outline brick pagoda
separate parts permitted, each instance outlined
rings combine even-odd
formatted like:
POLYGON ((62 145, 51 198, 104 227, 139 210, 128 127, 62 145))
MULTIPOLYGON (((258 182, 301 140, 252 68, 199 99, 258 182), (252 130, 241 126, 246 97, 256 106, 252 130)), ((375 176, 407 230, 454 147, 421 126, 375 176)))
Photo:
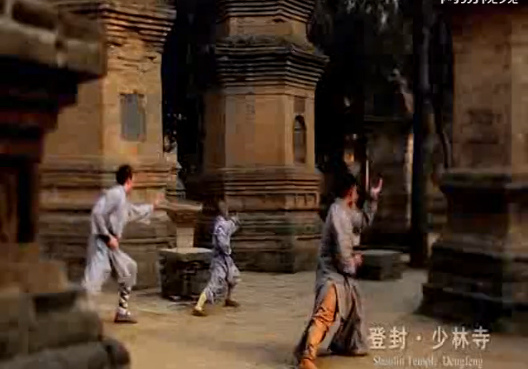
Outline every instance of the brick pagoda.
MULTIPOLYGON (((152 200, 156 193, 165 191, 170 167, 163 154, 161 92, 161 54, 165 38, 175 17, 175 9, 163 1, 49 0, 61 10, 73 12, 98 21, 104 27, 106 35, 108 72, 105 78, 80 85, 77 105, 61 112, 59 129, 46 139, 46 153, 43 165, 42 213, 41 218, 42 231, 41 238, 47 255, 68 262, 70 277, 76 280, 82 275, 89 225, 90 210, 101 190, 115 183, 114 172, 120 164, 130 163, 136 171, 136 184, 132 200, 140 202, 152 200)), ((150 226, 136 225, 126 228, 122 247, 138 262, 139 272, 138 287, 154 286, 158 283, 157 260, 157 249, 175 247, 175 228, 165 212, 157 212, 150 226)))
MULTIPOLYGON (((318 216, 320 177, 315 168, 314 141, 314 91, 327 59, 316 51, 306 38, 306 25, 314 6, 314 0, 281 1, 277 0, 252 1, 222 0, 217 2, 216 33, 212 47, 216 68, 216 79, 205 95, 205 132, 203 172, 195 189, 187 186, 188 194, 197 193, 207 206, 208 201, 218 196, 225 196, 232 211, 239 212, 243 226, 234 239, 235 259, 242 269, 275 272, 292 272, 313 266, 319 240, 320 222, 318 216)), ((198 236, 206 234, 212 217, 205 212, 198 236)), ((210 237, 197 237, 197 246, 209 247, 210 237)))
POLYGON ((128 353, 119 343, 103 338, 102 324, 96 313, 83 307, 83 292, 69 283, 62 262, 39 259, 40 250, 37 244, 40 179, 39 172, 46 134, 56 128, 58 114, 64 107, 75 103, 78 83, 94 80, 105 73, 106 65, 102 32, 96 23, 58 13, 53 7, 41 1, 29 0, 6 0, 0 2, 0 62, 2 66, 0 77, 0 253, 0 369, 32 368, 47 369, 60 367, 67 369, 89 368, 98 369, 119 369, 129 367, 130 361, 128 353))

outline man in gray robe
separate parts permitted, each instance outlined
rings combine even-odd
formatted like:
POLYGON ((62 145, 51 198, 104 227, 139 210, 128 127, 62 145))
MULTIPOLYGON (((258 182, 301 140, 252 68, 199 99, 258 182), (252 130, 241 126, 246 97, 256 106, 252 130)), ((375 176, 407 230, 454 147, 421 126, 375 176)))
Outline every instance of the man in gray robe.
POLYGON ((363 306, 357 283, 354 278, 357 268, 362 262, 361 255, 353 252, 353 247, 359 244, 361 231, 371 224, 377 208, 377 199, 382 187, 382 179, 370 192, 371 199, 365 203, 364 209, 358 209, 356 205, 358 198, 356 181, 353 175, 346 173, 336 182, 336 193, 338 197, 329 209, 323 230, 316 275, 315 298, 315 304, 312 317, 295 351, 295 355, 301 369, 316 369, 315 363, 318 347, 324 339, 329 329, 337 322, 339 327, 330 345, 330 350, 336 354, 356 356, 367 354, 367 349, 364 322, 363 306))
POLYGON ((240 273, 231 255, 232 252, 230 243, 231 237, 239 228, 239 221, 237 216, 229 217, 227 205, 225 201, 222 200, 217 203, 217 210, 218 214, 214 222, 212 242, 213 244, 213 256, 210 267, 211 275, 208 284, 200 296, 198 301, 193 310, 193 315, 198 316, 206 316, 204 306, 206 302, 214 303, 226 295, 225 306, 230 307, 238 307, 240 304, 232 299, 232 294, 233 290, 240 280, 240 273))
POLYGON ((115 317, 115 323, 136 323, 128 308, 128 302, 131 291, 136 282, 137 272, 137 263, 119 248, 119 244, 126 223, 138 221, 148 224, 150 216, 159 200, 153 205, 135 205, 128 202, 127 197, 133 187, 133 171, 129 165, 123 165, 116 172, 117 185, 107 190, 101 195, 92 209, 91 218, 91 232, 88 244, 87 259, 83 285, 89 294, 97 294, 112 273, 115 277, 119 285, 119 303, 115 317))

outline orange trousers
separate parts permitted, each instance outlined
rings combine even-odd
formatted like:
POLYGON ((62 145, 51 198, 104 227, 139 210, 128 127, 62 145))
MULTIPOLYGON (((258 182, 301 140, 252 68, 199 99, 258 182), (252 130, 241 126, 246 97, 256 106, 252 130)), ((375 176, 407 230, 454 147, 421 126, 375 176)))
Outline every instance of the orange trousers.
POLYGON ((313 315, 305 333, 305 338, 301 344, 305 347, 299 347, 299 352, 300 368, 315 368, 314 362, 316 358, 318 349, 329 330, 335 322, 337 310, 337 292, 335 286, 332 286, 324 298, 322 303, 315 313, 313 315))

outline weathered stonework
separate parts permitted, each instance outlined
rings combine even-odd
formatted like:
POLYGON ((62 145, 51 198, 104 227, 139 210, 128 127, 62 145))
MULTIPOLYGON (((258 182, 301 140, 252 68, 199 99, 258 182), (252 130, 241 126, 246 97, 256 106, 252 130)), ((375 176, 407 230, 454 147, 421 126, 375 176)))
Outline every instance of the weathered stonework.
POLYGON ((383 193, 379 204, 379 208, 372 226, 363 236, 362 240, 367 244, 394 248, 405 248, 409 246, 410 218, 410 203, 411 187, 412 147, 410 147, 411 121, 402 117, 366 117, 365 122, 367 129, 367 145, 369 164, 369 176, 375 176, 379 173, 383 176, 384 184, 383 193))
MULTIPOLYGON (((226 196, 231 210, 239 212, 244 223, 234 238, 234 253, 237 264, 241 269, 274 272, 294 272, 309 267, 315 260, 320 233, 320 221, 317 213, 319 202, 319 176, 315 173, 307 173, 304 169, 280 168, 225 170, 204 176, 197 190, 213 198, 217 196, 226 196)), ((196 234, 195 246, 211 248, 210 229, 214 217, 207 201, 196 234)))
POLYGON ((527 118, 526 101, 526 57, 528 53, 528 39, 524 28, 528 21, 528 7, 520 4, 510 7, 477 6, 452 8, 455 70, 454 136, 453 141, 454 167, 443 178, 442 188, 448 200, 448 217, 446 229, 433 247, 428 283, 424 285, 423 310, 429 314, 528 333, 528 253, 527 238, 528 186, 527 118))
POLYGON ((36 242, 40 183, 39 166, 43 153, 45 135, 56 126, 58 112, 67 105, 74 104, 77 93, 77 86, 80 82, 94 79, 105 73, 106 67, 102 34, 97 24, 65 14, 61 14, 48 4, 39 1, 19 0, 0 1, 0 62, 2 69, 0 76, 0 164, 0 337, 0 368, 64 368, 123 369, 129 366, 130 360, 127 352, 120 344, 103 340, 102 324, 95 313, 82 307, 83 292, 68 283, 63 263, 56 261, 39 260, 40 250, 36 242))
POLYGON ((212 256, 211 250, 192 247, 188 248, 182 248, 162 250, 160 252, 161 293, 162 297, 167 298, 178 297, 188 299, 199 296, 207 284, 210 276, 209 268, 212 256))
POLYGON ((213 48, 216 62, 216 81, 205 94, 205 115, 204 172, 196 185, 187 186, 188 196, 196 196, 207 204, 199 226, 196 246, 210 247, 209 227, 212 219, 207 205, 216 196, 225 196, 232 211, 239 213, 243 226, 233 239, 234 256, 238 265, 245 270, 292 272, 313 266, 319 235, 318 205, 320 176, 316 173, 314 161, 314 91, 327 59, 316 52, 306 37, 306 23, 314 4, 312 0, 289 2, 269 0, 260 3, 239 1, 220 1, 217 22, 216 42, 213 48))
MULTIPOLYGON (((70 11, 97 20, 104 28, 106 36, 108 72, 105 78, 80 85, 77 105, 63 111, 59 119, 59 129, 46 139, 46 154, 42 168, 42 180, 43 188, 41 192, 42 210, 40 220, 42 229, 41 242, 47 255, 67 262, 69 275, 72 280, 79 280, 83 273, 91 207, 102 190, 114 184, 114 173, 118 166, 125 163, 132 164, 136 173, 136 185, 132 195, 132 201, 142 202, 151 201, 158 192, 165 192, 170 168, 162 152, 161 95, 160 67, 162 46, 175 16, 175 9, 162 2, 147 1, 143 2, 115 1, 47 0, 53 3, 62 11, 70 11)), ((155 213, 150 226, 136 225, 126 228, 122 246, 138 263, 138 288, 153 286, 158 284, 157 249, 175 247, 176 230, 166 213, 161 211, 155 213)))
POLYGON ((400 279, 404 268, 404 264, 402 258, 402 253, 396 251, 384 250, 366 250, 362 252, 363 262, 357 271, 357 278, 382 281, 383 280, 389 280, 400 279))
POLYGON ((165 153, 168 162, 170 166, 170 170, 166 192, 166 198, 172 208, 166 211, 177 229, 177 235, 176 244, 178 248, 184 248, 193 247, 194 243, 194 233, 199 214, 202 210, 202 205, 186 199, 184 185, 178 177, 179 171, 181 167, 178 161, 177 152, 177 148, 165 153))
POLYGON ((130 360, 128 353, 120 343, 103 338, 102 323, 95 312, 84 309, 81 303, 84 297, 81 291, 73 288, 62 292, 50 294, 37 293, 27 294, 16 290, 0 292, 0 300, 2 304, 2 319, 0 323, 0 368, 56 368, 59 361, 62 368, 72 368, 123 369, 129 366, 130 360))

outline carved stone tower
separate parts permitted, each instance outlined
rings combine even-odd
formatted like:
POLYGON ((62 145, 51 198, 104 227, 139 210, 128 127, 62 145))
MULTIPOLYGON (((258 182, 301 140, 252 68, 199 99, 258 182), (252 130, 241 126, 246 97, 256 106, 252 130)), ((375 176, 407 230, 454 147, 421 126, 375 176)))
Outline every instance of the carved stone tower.
MULTIPOLYGON (((115 183, 114 172, 120 164, 130 163, 136 171, 136 184, 132 201, 150 201, 156 193, 165 190, 169 173, 169 165, 164 158, 162 150, 161 83, 160 77, 161 52, 165 38, 175 17, 175 9, 161 1, 115 1, 49 0, 61 9, 86 16, 101 22, 106 32, 108 72, 106 78, 80 85, 77 105, 62 112, 58 129, 46 139, 46 153, 42 168, 42 190, 41 241, 49 256, 67 261, 71 278, 78 279, 83 270, 91 207, 101 191, 115 183)), ((175 229, 165 213, 160 212, 155 215, 150 226, 135 225, 127 228, 123 247, 138 261, 139 271, 138 287, 154 286, 157 282, 157 249, 175 246, 175 229)))
POLYGON ((515 5, 498 7, 482 5, 468 7, 451 6, 452 26, 455 65, 453 143, 454 164, 444 177, 442 186, 448 202, 448 220, 439 240, 433 247, 428 281, 423 288, 424 301, 423 308, 429 314, 528 333, 528 243, 528 140, 528 111, 526 107, 526 56, 528 52, 527 35, 523 28, 528 18, 527 5, 515 5))
POLYGON ((56 9, 42 1, 28 0, 5 0, 0 4, 0 61, 2 68, 0 75, 0 233, 0 299, 2 308, 0 330, 0 368, 49 368, 58 366, 65 369, 89 367, 95 369, 122 369, 130 367, 130 355, 119 342, 104 338, 103 325, 95 312, 86 309, 83 291, 68 282, 62 262, 40 259, 40 248, 37 243, 40 178, 39 172, 46 135, 57 127, 57 114, 66 106, 75 104, 78 83, 96 80, 106 72, 103 35, 97 24, 78 17, 58 13, 56 9))
MULTIPOLYGON (((207 92, 205 98, 205 132, 203 174, 194 189, 205 202, 219 196, 225 197, 231 210, 239 214, 244 225, 234 239, 234 254, 240 267, 247 270, 283 272, 292 272, 310 267, 314 262, 319 238, 320 222, 317 214, 319 199, 320 176, 316 173, 314 147, 314 97, 315 87, 326 63, 326 57, 317 53, 307 39, 306 24, 314 5, 314 0, 283 1, 279 0, 266 0, 259 2, 236 0, 217 1, 217 17, 216 40, 213 48, 216 65, 216 82, 207 92)), ((197 246, 209 246, 210 237, 198 237, 197 246)), ((201 226, 208 227, 211 214, 205 214, 201 226)), ((207 228, 201 228, 199 235, 205 235, 207 228)), ((189 195, 193 189, 188 185, 189 195)))

